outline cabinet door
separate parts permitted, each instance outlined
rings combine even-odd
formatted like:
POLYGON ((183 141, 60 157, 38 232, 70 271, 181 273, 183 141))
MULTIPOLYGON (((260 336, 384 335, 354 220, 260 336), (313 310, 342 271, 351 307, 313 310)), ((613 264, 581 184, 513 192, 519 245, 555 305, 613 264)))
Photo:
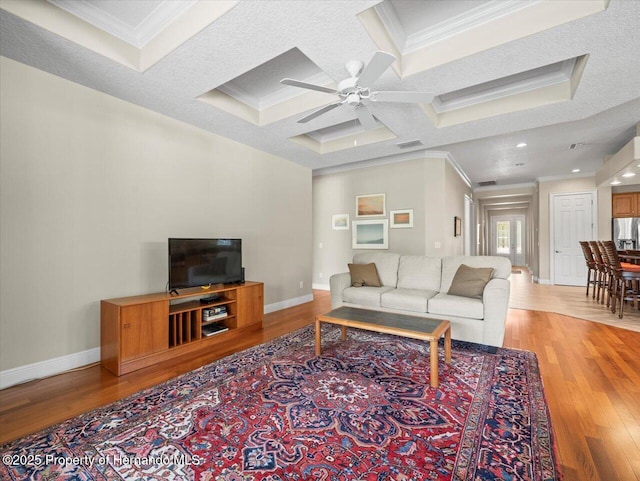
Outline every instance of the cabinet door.
POLYGON ((168 302, 163 301, 121 307, 121 361, 126 361, 164 350, 168 349, 168 302))
POLYGON ((637 209, 637 193, 621 193, 612 195, 612 213, 613 217, 632 217, 636 215, 637 209))
POLYGON ((239 288, 237 297, 238 319, 238 327, 244 327, 258 323, 262 323, 264 315, 263 284, 260 284, 239 288))

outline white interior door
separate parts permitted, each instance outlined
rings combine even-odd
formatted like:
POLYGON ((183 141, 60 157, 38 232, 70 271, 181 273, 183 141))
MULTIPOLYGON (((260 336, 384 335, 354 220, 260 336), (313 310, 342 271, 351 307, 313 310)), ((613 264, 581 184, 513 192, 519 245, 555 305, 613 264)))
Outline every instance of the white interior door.
POLYGON ((492 233, 491 254, 509 258, 513 266, 524 266, 526 263, 526 245, 525 241, 526 237, 526 224, 524 215, 513 215, 511 216, 495 216, 491 217, 492 233))
POLYGON ((552 226, 553 230, 551 250, 552 270, 554 277, 553 284, 582 286, 586 285, 586 267, 579 241, 594 240, 593 193, 580 193, 578 194, 561 194, 552 195, 552 226))

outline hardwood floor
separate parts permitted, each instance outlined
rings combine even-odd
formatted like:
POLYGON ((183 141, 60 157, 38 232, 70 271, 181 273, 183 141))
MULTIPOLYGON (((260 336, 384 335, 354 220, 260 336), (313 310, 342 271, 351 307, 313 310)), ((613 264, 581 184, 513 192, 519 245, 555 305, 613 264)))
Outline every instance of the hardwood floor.
MULTIPOLYGON (((537 353, 557 442, 558 455, 565 481, 640 481, 640 333, 550 312, 509 309, 504 346, 533 351, 537 353)), ((0 391, 0 444, 106 404, 189 371, 230 353, 231 350, 171 361, 117 378, 97 365, 0 391)), ((313 302, 265 315, 265 329, 246 338, 240 349, 261 343, 311 323, 315 315, 329 310, 329 292, 317 291, 313 302)), ((538 296, 540 286, 518 280, 514 284, 520 296, 538 296)))

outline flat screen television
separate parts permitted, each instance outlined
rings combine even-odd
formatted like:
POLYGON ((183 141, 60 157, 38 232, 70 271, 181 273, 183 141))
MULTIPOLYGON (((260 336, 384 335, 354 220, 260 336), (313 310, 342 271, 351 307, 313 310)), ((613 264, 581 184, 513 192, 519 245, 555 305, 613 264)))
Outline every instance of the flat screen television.
POLYGON ((182 238, 169 238, 168 243, 169 267, 169 290, 192 287, 205 286, 212 284, 227 284, 241 282, 243 278, 242 271, 242 244, 241 239, 204 239, 182 238))

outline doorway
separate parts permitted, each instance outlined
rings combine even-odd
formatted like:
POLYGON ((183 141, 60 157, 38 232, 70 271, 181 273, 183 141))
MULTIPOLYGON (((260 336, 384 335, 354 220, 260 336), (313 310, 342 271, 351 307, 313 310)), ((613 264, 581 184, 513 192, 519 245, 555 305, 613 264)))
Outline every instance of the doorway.
POLYGON ((550 255, 552 279, 552 284, 580 286, 586 285, 586 269, 584 256, 578 241, 593 240, 596 231, 593 205, 595 194, 591 192, 584 193, 558 194, 551 194, 551 238, 550 255))
POLYGON ((526 230, 525 215, 511 215, 509 216, 491 216, 491 255, 507 257, 513 266, 526 266, 526 230))

